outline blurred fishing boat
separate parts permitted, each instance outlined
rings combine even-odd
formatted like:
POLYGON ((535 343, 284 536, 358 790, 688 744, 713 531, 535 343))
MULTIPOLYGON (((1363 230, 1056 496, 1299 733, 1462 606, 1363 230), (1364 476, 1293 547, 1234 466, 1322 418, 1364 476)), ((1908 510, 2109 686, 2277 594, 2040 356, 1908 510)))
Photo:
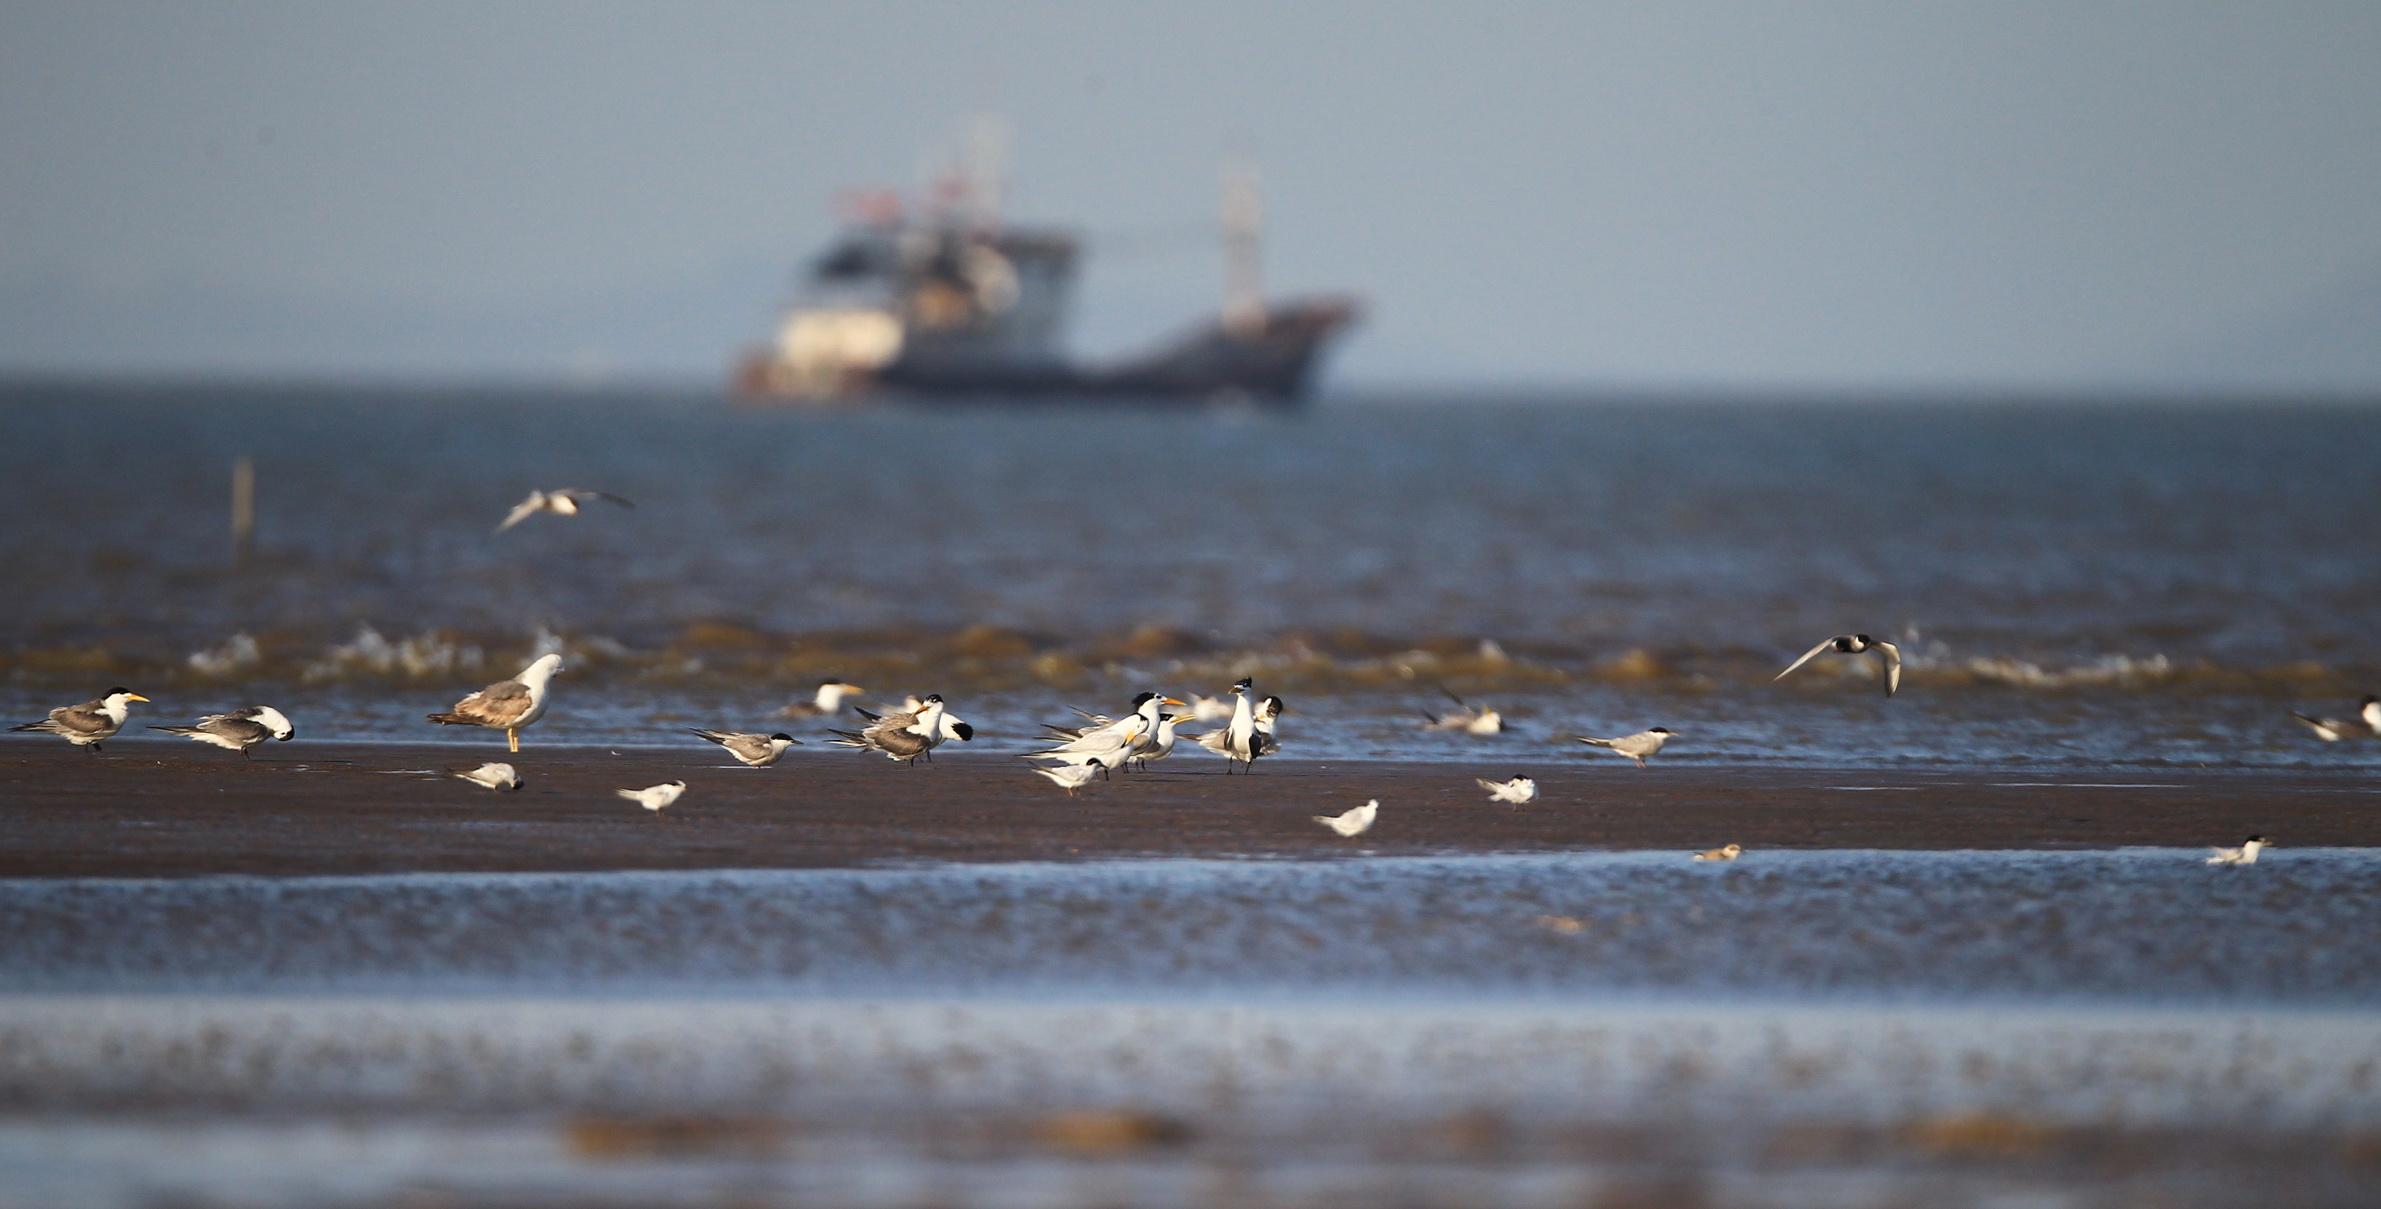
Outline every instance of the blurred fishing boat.
POLYGON ((1269 407, 1295 407, 1312 389, 1325 347, 1358 316, 1355 301, 1338 295, 1267 301, 1260 276, 1261 214, 1252 173, 1229 173, 1224 192, 1222 233, 1226 256, 1226 300, 1220 314, 1144 354, 1105 364, 1076 363, 1063 350, 1068 307, 1083 242, 1068 230, 1006 226, 998 215, 998 176, 980 155, 938 180, 926 205, 913 207, 889 190, 846 199, 846 228, 806 269, 800 300, 787 310, 772 345, 748 353, 735 376, 738 391, 752 399, 836 404, 893 394, 949 401, 1168 403, 1244 402, 1269 407))

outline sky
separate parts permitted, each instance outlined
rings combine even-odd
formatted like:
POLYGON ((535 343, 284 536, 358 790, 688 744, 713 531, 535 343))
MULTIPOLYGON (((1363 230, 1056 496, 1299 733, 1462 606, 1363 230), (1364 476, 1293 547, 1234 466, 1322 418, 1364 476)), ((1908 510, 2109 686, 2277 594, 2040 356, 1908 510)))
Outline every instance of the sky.
POLYGON ((1356 294, 1367 318, 1330 364, 1334 388, 2040 389, 2201 387, 2381 389, 2381 4, 1866 4, 884 3, 843 4, 0 4, 0 373, 720 381, 739 348, 766 339, 799 265, 834 233, 837 194, 866 186, 916 187, 980 114, 1008 130, 1009 218, 1071 226, 1090 240, 1073 344, 1093 356, 1146 345, 1213 312, 1223 276, 1213 228, 1223 165, 1245 159, 1262 174, 1269 290, 1356 294))

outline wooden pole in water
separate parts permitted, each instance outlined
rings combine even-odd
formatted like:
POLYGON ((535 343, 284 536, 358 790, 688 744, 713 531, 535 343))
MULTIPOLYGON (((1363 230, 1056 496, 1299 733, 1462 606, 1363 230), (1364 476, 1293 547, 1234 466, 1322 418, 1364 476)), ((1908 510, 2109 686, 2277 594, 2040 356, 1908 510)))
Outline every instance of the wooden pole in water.
POLYGON ((252 554, 255 521, 255 474, 252 459, 242 456, 234 463, 232 479, 231 524, 235 567, 246 567, 252 554))

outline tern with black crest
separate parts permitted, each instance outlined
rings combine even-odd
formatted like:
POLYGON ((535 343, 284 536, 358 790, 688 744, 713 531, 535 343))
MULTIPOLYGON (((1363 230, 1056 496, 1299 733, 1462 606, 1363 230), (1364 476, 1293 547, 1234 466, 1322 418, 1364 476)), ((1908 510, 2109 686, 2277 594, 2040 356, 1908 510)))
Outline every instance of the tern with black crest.
POLYGON ((1658 753, 1674 733, 1665 728, 1657 726, 1635 734, 1614 738, 1579 737, 1578 741, 1593 746, 1613 750, 1632 759, 1641 768, 1647 767, 1646 758, 1658 753))
POLYGON ((2245 840, 2242 846, 2234 848, 2212 848, 2213 855, 2204 862, 2209 865, 2232 866, 2246 866, 2255 864, 2261 851, 2273 845, 2261 835, 2252 835, 2245 840))
POLYGON ((250 706, 236 711, 202 716, 192 726, 154 726, 149 729, 181 736, 240 752, 244 758, 249 758, 249 748, 268 740, 287 741, 294 737, 294 727, 286 716, 270 706, 250 706))
POLYGON ((1819 655, 1830 652, 1851 655, 1876 654, 1882 664, 1884 693, 1889 699, 1898 688, 1902 665, 1901 656, 1897 645, 1863 634, 1853 634, 1834 637, 1812 648, 1773 678, 1773 684, 1819 655))
POLYGON ((688 728, 689 732, 719 746, 746 766, 758 768, 773 765, 791 745, 800 745, 800 741, 785 733, 763 734, 719 731, 699 728, 688 728))
POLYGON ((13 732, 43 732, 60 736, 74 745, 96 753, 103 742, 118 733, 127 720, 130 701, 147 702, 148 698, 121 687, 114 687, 100 698, 84 703, 52 709, 44 720, 10 727, 13 732))

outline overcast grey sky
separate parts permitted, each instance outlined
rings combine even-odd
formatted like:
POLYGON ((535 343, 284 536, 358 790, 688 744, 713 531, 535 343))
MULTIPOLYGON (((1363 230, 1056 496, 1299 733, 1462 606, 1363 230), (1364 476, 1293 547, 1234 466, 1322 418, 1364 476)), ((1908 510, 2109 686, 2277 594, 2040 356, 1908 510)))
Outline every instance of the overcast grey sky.
POLYGON ((2381 385, 2381 5, 2058 4, 696 4, 7 5, 0 22, 0 369, 557 375, 575 366, 711 379, 768 328, 792 267, 830 234, 838 189, 912 184, 973 113, 1003 114, 1011 131, 1012 217, 1073 223, 1095 238, 1077 343, 1098 352, 1157 337, 1213 306, 1221 277, 1214 248, 1154 236, 1213 218, 1220 162, 1244 154, 1263 170, 1273 288, 1356 292, 1371 316, 1332 367, 1337 384, 2027 386, 2204 379, 2381 385))

